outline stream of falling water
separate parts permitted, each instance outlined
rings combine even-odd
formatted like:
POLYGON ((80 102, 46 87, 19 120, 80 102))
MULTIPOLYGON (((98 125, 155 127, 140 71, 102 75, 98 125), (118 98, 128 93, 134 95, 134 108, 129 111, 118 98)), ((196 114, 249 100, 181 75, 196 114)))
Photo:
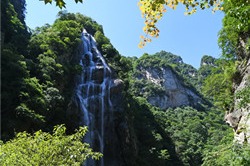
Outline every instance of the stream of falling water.
MULTIPOLYGON (((82 125, 86 126, 88 127, 88 131, 85 137, 84 141, 90 144, 93 149, 102 153, 104 152, 104 145, 105 123, 105 112, 112 107, 112 103, 110 99, 111 74, 111 70, 100 53, 97 48, 95 39, 88 33, 84 29, 82 33, 83 53, 81 56, 79 64, 82 66, 82 71, 81 76, 78 82, 76 93, 80 104, 80 108, 82 112, 82 125)), ((104 161, 103 157, 100 161, 96 161, 89 159, 85 162, 84 166, 104 166, 104 161)))

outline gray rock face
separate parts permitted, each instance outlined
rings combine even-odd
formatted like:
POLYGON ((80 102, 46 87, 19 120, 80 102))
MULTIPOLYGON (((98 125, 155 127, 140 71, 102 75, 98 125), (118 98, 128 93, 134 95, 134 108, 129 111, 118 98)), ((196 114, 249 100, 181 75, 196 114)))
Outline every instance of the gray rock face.
POLYGON ((183 81, 179 78, 177 74, 170 68, 172 67, 166 67, 162 68, 141 68, 141 75, 140 79, 144 79, 148 81, 149 81, 157 86, 164 88, 164 92, 159 94, 150 95, 147 99, 149 103, 162 109, 165 109, 171 107, 185 106, 189 105, 192 106, 196 106, 197 104, 202 102, 202 100, 200 96, 190 89, 184 85, 183 81))
MULTIPOLYGON (((235 103, 234 104, 235 106, 233 111, 226 114, 225 119, 226 123, 227 123, 232 127, 234 128, 235 136, 234 138, 235 142, 242 144, 246 142, 250 144, 250 103, 248 103, 245 107, 241 108, 239 106, 241 99, 235 99, 235 103)), ((238 85, 235 85, 235 94, 245 88, 249 88, 250 82, 250 59, 249 59, 247 64, 239 67, 240 73, 240 74, 242 77, 242 79, 238 85)))

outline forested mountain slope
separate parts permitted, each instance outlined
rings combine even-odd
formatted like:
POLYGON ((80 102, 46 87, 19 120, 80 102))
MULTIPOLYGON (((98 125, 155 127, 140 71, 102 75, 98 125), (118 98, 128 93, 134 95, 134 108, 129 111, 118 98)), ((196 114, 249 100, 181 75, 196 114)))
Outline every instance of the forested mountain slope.
POLYGON ((217 60, 209 56, 204 56, 201 63, 201 68, 197 70, 191 66, 184 63, 180 57, 168 52, 163 51, 152 55, 145 54, 139 58, 129 58, 133 65, 133 69, 130 74, 129 93, 134 97, 130 101, 131 110, 135 113, 134 124, 135 133, 138 140, 138 153, 139 161, 149 161, 142 164, 149 165, 153 161, 159 165, 202 165, 203 161, 203 156, 207 155, 213 148, 220 144, 220 140, 231 138, 230 133, 230 129, 223 121, 224 113, 217 108, 212 106, 208 99, 191 84, 196 81, 196 86, 202 89, 204 81, 201 81, 208 77, 217 66, 215 63, 217 60), (215 133, 224 133, 220 136, 215 133), (197 84, 199 79, 201 83, 197 84), (151 157, 145 157, 146 154, 151 157), (209 63, 212 58, 213 62, 209 63), (140 133, 143 129, 144 133, 140 133), (143 139, 148 137, 148 140, 143 139))
MULTIPOLYGON (((243 4, 241 1, 225 3, 226 15, 224 22, 224 28, 221 32, 219 42, 226 56, 219 59, 206 55, 201 59, 201 67, 197 69, 183 62, 181 57, 165 51, 161 51, 152 55, 145 54, 138 58, 121 56, 104 34, 102 27, 92 19, 86 16, 62 11, 58 13, 58 17, 52 25, 47 24, 30 31, 25 22, 25 0, 2 0, 1 5, 1 112, 1 144, 0 161, 1 165, 13 165, 17 164, 34 165, 80 165, 85 161, 93 165, 139 165, 171 165, 175 166, 180 165, 194 166, 201 165, 250 165, 250 147, 243 144, 249 140, 249 29, 247 25, 236 31, 237 33, 231 36, 231 30, 238 27, 227 20, 235 19, 236 24, 242 18, 235 17, 230 10, 243 4), (225 119, 234 129, 237 143, 233 143, 233 130, 224 121, 225 110, 229 112, 225 119), (75 132, 81 125, 88 125, 89 131, 81 128, 75 132), (86 137, 91 138, 90 145, 85 144, 82 140, 89 141, 86 137), (94 153, 92 149, 104 154, 94 153), (85 41, 89 42, 87 49, 85 41), (89 161, 90 156, 95 160, 89 161)), ((240 10, 241 17, 250 8, 243 6, 244 10, 240 10)))
POLYGON ((194 82, 197 81, 197 70, 191 66, 183 63, 181 58, 177 56, 166 52, 162 51, 153 55, 144 54, 144 55, 135 61, 134 67, 134 71, 132 75, 131 82, 131 92, 136 96, 141 96, 146 98, 149 103, 162 109, 165 109, 171 107, 176 107, 188 105, 196 106, 201 105, 204 101, 201 96, 193 86, 190 82, 194 82))

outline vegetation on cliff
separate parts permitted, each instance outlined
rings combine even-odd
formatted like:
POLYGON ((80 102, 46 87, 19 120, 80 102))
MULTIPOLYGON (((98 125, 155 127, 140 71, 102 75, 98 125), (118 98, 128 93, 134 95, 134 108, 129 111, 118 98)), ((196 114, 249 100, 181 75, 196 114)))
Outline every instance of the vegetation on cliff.
MULTIPOLYGON (((29 30, 24 21, 25 17, 25 1, 13 0, 3 0, 1 3, 2 10, 1 11, 2 20, 1 29, 1 65, 2 69, 1 74, 1 89, 1 140, 6 143, 1 143, 1 161, 3 165, 14 165, 18 162, 34 164, 38 164, 42 162, 46 156, 35 156, 33 160, 26 161, 27 155, 32 154, 34 150, 38 153, 51 153, 64 154, 60 156, 68 160, 64 164, 80 165, 86 158, 95 157, 100 155, 91 151, 90 147, 81 142, 84 134, 87 130, 80 130, 74 135, 70 136, 65 134, 74 133, 75 129, 79 127, 79 120, 71 118, 68 114, 68 106, 72 96, 74 85, 74 79, 79 70, 79 65, 75 61, 75 57, 79 55, 79 48, 81 41, 80 37, 82 29, 84 28, 91 33, 96 35, 96 40, 101 43, 99 46, 102 52, 106 57, 112 67, 118 70, 120 65, 115 61, 119 61, 120 56, 103 34, 102 27, 90 18, 79 14, 72 14, 64 12, 58 13, 58 18, 53 25, 45 25, 34 30, 29 30), (60 124, 65 124, 66 128, 63 125, 63 133, 55 133, 51 135, 55 126, 60 124), (68 148, 62 150, 58 143, 67 146, 71 146, 70 150, 76 151, 72 154, 68 148), (37 142, 37 144, 32 144, 33 147, 25 146, 32 142, 37 142), (12 155, 13 150, 16 150, 16 156, 12 155), (17 161, 16 158, 23 158, 23 161, 17 161), (44 142, 38 142, 43 139, 44 142), (72 120, 76 121, 71 124, 72 120)), ((53 165, 60 165, 64 160, 61 161, 56 154, 57 159, 53 165)))
POLYGON ((30 31, 25 22, 25 0, 1 0, 1 88, 1 141, 0 164, 5 165, 13 165, 20 162, 24 164, 39 165, 39 163, 57 165, 63 164, 72 165, 80 165, 87 157, 100 158, 101 154, 93 152, 87 144, 81 142, 86 129, 81 128, 75 133, 80 121, 78 112, 69 113, 69 108, 74 86, 74 78, 81 68, 74 58, 80 54, 81 33, 83 27, 96 38, 98 48, 114 72, 114 77, 120 77, 124 82, 124 104, 126 113, 122 114, 128 119, 135 143, 135 149, 133 161, 134 165, 188 165, 192 166, 203 165, 250 165, 250 153, 249 146, 233 144, 233 132, 223 121, 225 111, 232 111, 234 98, 242 99, 239 106, 243 107, 249 104, 249 85, 234 96, 233 84, 240 81, 238 64, 242 64, 249 59, 249 4, 244 0, 225 0, 223 6, 225 13, 225 17, 223 21, 223 28, 220 33, 219 44, 223 51, 223 57, 218 60, 206 55, 202 59, 200 68, 196 69, 182 61, 181 57, 165 51, 161 51, 153 55, 145 54, 140 58, 122 57, 104 34, 102 27, 90 18, 79 14, 68 13, 63 11, 58 13, 58 17, 52 25, 45 25, 30 31), (211 105, 203 105, 199 108, 194 108, 189 106, 173 108, 163 110, 149 104, 147 97, 153 94, 159 94, 163 92, 163 88, 148 81, 134 79, 141 74, 139 70, 142 66, 146 68, 158 68, 162 67, 169 68, 182 80, 182 84, 198 93, 213 104, 211 105))

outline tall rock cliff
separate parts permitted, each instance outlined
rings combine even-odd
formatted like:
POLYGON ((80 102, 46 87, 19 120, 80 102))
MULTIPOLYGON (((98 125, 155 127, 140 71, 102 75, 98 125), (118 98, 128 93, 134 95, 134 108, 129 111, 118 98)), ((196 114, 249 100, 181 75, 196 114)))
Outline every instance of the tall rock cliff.
POLYGON ((250 144, 250 105, 249 100, 250 94, 249 96, 250 88, 250 59, 247 60, 249 61, 246 61, 237 67, 239 72, 238 74, 238 78, 239 80, 234 84, 235 92, 234 90, 235 98, 234 107, 233 111, 229 112, 225 115, 225 120, 230 126, 234 128, 235 138, 234 138, 236 142, 242 144, 246 142, 250 144))
MULTIPOLYGON (((234 93, 234 106, 233 111, 229 111, 225 116, 225 120, 232 128, 233 126, 235 136, 234 138, 235 142, 239 143, 241 144, 246 143, 250 144, 250 42, 249 33, 250 35, 249 27, 249 23, 248 25, 248 30, 242 32, 238 34, 237 43, 237 48, 235 48, 235 53, 237 56, 239 65, 237 67, 237 71, 234 75, 234 78, 235 77, 233 81, 234 85, 233 87, 234 93)), ((248 8, 249 10, 249 5, 248 8)))
POLYGON ((190 67, 188 71, 189 78, 183 78, 182 74, 181 74, 185 67, 185 65, 179 57, 178 62, 174 61, 174 62, 169 61, 169 60, 173 55, 169 58, 169 55, 167 54, 164 56, 161 55, 160 58, 157 53, 156 55, 147 55, 137 60, 137 64, 135 68, 134 77, 135 78, 133 83, 132 88, 135 92, 135 94, 146 98, 148 102, 154 106, 158 107, 162 109, 166 109, 170 107, 189 106, 198 107, 204 102, 202 98, 189 81, 191 79, 195 80, 196 78, 197 71, 190 67), (184 67, 179 69, 175 67, 176 63, 181 63, 184 67))
POLYGON ((249 13, 250 9, 249 0, 239 1, 233 0, 235 1, 224 1, 223 7, 223 11, 225 14, 222 22, 223 24, 222 28, 219 34, 219 44, 222 49, 222 54, 228 58, 235 59, 238 61, 237 71, 234 75, 233 85, 234 99, 234 105, 232 109, 228 111, 225 117, 226 122, 230 124, 230 126, 234 128, 235 134, 234 140, 242 145, 245 141, 246 142, 250 143, 250 105, 250 88, 249 84, 250 68, 249 62, 250 56, 250 34, 249 13))
MULTIPOLYGON (((159 93, 150 94, 147 98, 148 102, 154 106, 156 106, 162 109, 165 109, 171 107, 188 106, 186 105, 193 106, 198 106, 198 104, 202 102, 202 100, 200 96, 193 90, 184 85, 183 81, 178 74, 173 71, 171 67, 165 67, 161 68, 140 68, 141 73, 141 77, 138 78, 144 80, 145 80, 151 83, 156 87, 159 87, 162 91, 159 93)), ((141 93, 145 92, 142 88, 141 93)))
POLYGON ((235 74, 234 85, 233 90, 234 88, 234 107, 232 111, 228 112, 225 116, 225 120, 230 126, 234 128, 234 132, 235 136, 234 138, 235 142, 242 144, 248 142, 246 143, 250 144, 250 54, 249 47, 250 49, 249 37, 250 31, 244 33, 240 33, 238 37, 238 46, 236 50, 237 56, 239 60, 239 64, 237 67, 237 71, 235 74))
POLYGON ((240 72, 242 75, 243 76, 241 81, 235 91, 236 96, 240 93, 246 91, 247 94, 245 94, 248 99, 244 99, 240 96, 241 97, 236 97, 235 104, 235 112, 241 112, 241 117, 239 117, 239 122, 237 128, 235 132, 235 139, 241 143, 242 143, 245 141, 250 144, 250 103, 246 103, 242 105, 241 104, 242 100, 250 100, 249 97, 250 97, 249 93, 250 91, 250 59, 249 59, 246 65, 243 66, 243 68, 240 68, 240 72))

